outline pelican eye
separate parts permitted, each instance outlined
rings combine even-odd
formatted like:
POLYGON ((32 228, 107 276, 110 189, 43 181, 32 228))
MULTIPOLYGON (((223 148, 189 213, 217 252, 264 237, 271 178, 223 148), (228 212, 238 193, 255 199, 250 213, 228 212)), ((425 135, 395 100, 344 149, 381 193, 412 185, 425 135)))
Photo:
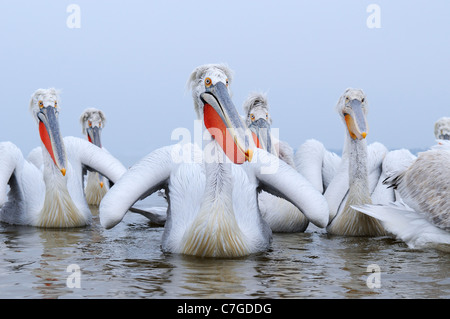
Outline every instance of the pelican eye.
POLYGON ((255 119, 255 115, 254 114, 250 114, 250 117, 253 122, 255 119))
POLYGON ((44 107, 43 102, 44 101, 39 101, 38 103, 40 108, 43 108, 44 107))
POLYGON ((229 84, 229 80, 227 78, 226 80, 226 86, 230 85, 229 84))
POLYGON ((54 105, 55 109, 58 105, 57 101, 55 101, 54 105))
POLYGON ((362 98, 361 102, 364 103, 365 99, 366 98, 362 98))
POLYGON ((206 87, 210 87, 212 83, 211 79, 208 77, 206 78, 205 78, 204 82, 206 87))
POLYGON ((268 113, 266 113, 266 121, 268 118, 268 113))

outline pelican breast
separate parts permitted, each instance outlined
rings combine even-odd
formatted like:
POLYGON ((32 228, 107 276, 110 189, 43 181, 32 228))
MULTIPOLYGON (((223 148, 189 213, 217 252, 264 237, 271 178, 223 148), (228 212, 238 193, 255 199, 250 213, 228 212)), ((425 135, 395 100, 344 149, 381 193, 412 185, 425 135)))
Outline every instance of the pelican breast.
POLYGON ((167 219, 163 239, 163 250, 168 251, 187 254, 214 257, 229 257, 247 255, 255 251, 261 250, 261 246, 268 246, 270 242, 271 232, 267 225, 262 219, 258 209, 257 202, 256 181, 251 181, 242 166, 231 165, 232 181, 232 189, 231 196, 221 195, 214 198, 210 198, 206 189, 206 180, 204 163, 183 163, 172 171, 168 184, 169 206, 167 219))

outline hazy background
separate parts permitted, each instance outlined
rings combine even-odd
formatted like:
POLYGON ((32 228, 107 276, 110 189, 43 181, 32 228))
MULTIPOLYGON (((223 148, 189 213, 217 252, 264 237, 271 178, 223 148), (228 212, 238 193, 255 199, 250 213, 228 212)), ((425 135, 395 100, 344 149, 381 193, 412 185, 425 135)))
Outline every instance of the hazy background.
POLYGON ((370 129, 367 142, 379 141, 389 148, 426 148, 434 143, 433 125, 440 116, 450 116, 450 0, 420 1, 334 1, 264 1, 260 0, 220 1, 114 1, 110 0, 68 1, 56 0, 22 1, 2 0, 0 4, 0 93, 1 98, 0 141, 13 141, 27 155, 32 148, 40 144, 37 127, 28 110, 30 96, 38 88, 55 87, 62 90, 60 122, 63 135, 82 136, 78 120, 81 113, 86 107, 98 107, 106 113, 108 123, 103 131, 103 145, 127 164, 159 147, 174 143, 171 139, 172 130, 178 127, 193 128, 195 116, 191 95, 186 89, 186 81, 194 68, 201 64, 221 62, 227 63, 235 72, 232 86, 235 105, 242 113, 242 103, 251 91, 267 91, 275 127, 279 128, 280 138, 290 143, 295 149, 308 138, 315 138, 323 142, 328 149, 341 150, 344 140, 344 127, 334 109, 337 100, 347 87, 362 88, 368 95, 370 129), (81 28, 70 29, 65 22, 70 15, 66 10, 72 2, 81 8, 81 28), (365 11, 372 2, 381 8, 381 28, 368 29, 366 22, 371 13, 365 11))

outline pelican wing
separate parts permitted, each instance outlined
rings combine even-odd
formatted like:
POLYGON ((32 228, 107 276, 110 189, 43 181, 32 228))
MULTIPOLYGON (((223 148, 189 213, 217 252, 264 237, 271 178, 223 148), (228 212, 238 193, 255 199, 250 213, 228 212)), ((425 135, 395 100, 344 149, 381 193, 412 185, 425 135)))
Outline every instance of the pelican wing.
POLYGON ((434 150, 419 153, 417 158, 412 165, 402 172, 393 175, 386 179, 386 183, 397 189, 405 203, 417 212, 423 212, 425 217, 433 224, 442 229, 450 231, 450 203, 448 200, 449 192, 450 152, 445 150, 434 150))
POLYGON ((312 184, 294 169, 283 161, 261 149, 256 149, 250 167, 252 168, 256 178, 259 182, 260 188, 276 196, 282 197, 290 202, 300 209, 309 220, 311 222, 319 227, 325 227, 328 222, 329 211, 327 202, 322 194, 314 188, 312 184))
POLYGON ((23 158, 21 151, 13 144, 9 142, 0 143, 0 208, 7 200, 8 184, 9 184, 18 164, 23 158))
POLYGON ((307 141, 299 147, 295 154, 295 163, 297 171, 309 181, 310 181, 315 188, 321 193, 324 193, 322 173, 323 155, 325 150, 323 144, 316 140, 312 139, 307 141))
POLYGON ((99 212, 101 224, 106 228, 111 228, 118 224, 123 218, 127 212, 138 200, 150 195, 154 192, 166 186, 173 166, 173 162, 171 150, 173 146, 167 146, 154 151, 130 168, 115 184, 107 193, 101 202, 99 212))
POLYGON ((363 213, 378 219, 382 222, 383 227, 399 239, 407 243, 410 248, 420 248, 428 246, 443 245, 450 245, 450 233, 439 228, 430 223, 424 216, 424 214, 416 212, 401 202, 397 202, 387 205, 365 205, 352 207, 355 209, 363 213))
POLYGON ((336 175, 341 164, 342 160, 340 156, 333 152, 325 150, 325 152, 323 157, 323 161, 322 172, 324 189, 325 191, 333 179, 336 175))
POLYGON ((126 169, 122 163, 108 152, 100 148, 89 142, 79 138, 73 137, 66 137, 64 141, 67 151, 71 153, 67 156, 73 165, 81 164, 82 168, 92 171, 100 173, 114 183, 126 172, 126 169))
POLYGON ((295 166, 298 172, 304 176, 309 181, 310 181, 319 192, 324 193, 333 178, 336 174, 341 162, 341 158, 335 153, 327 151, 322 143, 314 139, 310 139, 300 146, 295 155, 295 166))
POLYGON ((291 146, 286 142, 282 141, 278 141, 278 154, 279 158, 286 162, 288 164, 295 168, 294 157, 294 152, 291 146))
MULTIPOLYGON (((388 151, 386 147, 382 144, 378 142, 375 142, 367 146, 367 165, 368 173, 369 189, 369 193, 372 195, 375 189, 379 183, 378 183, 382 174, 382 165, 388 151)), ((389 197, 390 201, 393 198, 389 197)), ((391 190, 392 195, 393 197, 393 193, 391 190)))
POLYGON ((136 213, 140 214, 148 219, 152 223, 159 225, 164 225, 166 221, 167 217, 167 207, 135 207, 135 206, 130 208, 130 211, 136 213))
POLYGON ((329 219, 331 220, 343 209, 344 205, 341 205, 345 202, 345 198, 348 196, 349 188, 349 176, 348 169, 343 169, 338 171, 333 179, 328 186, 325 192, 324 191, 324 196, 328 202, 330 211, 329 212, 329 219))
POLYGON ((31 163, 41 170, 43 169, 43 163, 42 148, 40 147, 36 147, 30 152, 27 158, 27 161, 31 163))
POLYGON ((372 202, 378 204, 387 204, 396 200, 399 198, 399 195, 395 189, 389 187, 383 183, 389 176, 396 175, 404 171, 412 164, 416 157, 409 151, 405 149, 390 151, 385 157, 382 164, 382 171, 375 188, 372 194, 372 202))

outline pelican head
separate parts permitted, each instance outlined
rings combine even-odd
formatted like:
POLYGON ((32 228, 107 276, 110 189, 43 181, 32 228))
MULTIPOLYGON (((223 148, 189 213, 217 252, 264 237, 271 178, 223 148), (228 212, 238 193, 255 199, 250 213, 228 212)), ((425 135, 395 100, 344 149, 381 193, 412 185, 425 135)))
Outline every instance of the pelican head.
POLYGON ((228 67, 222 64, 208 64, 197 67, 191 74, 188 81, 188 85, 192 91, 194 101, 194 105, 198 118, 203 120, 205 127, 221 147, 229 159, 237 164, 241 164, 246 161, 250 161, 252 156, 252 151, 249 147, 249 140, 246 134, 246 126, 242 121, 231 99, 231 95, 230 86, 232 78, 232 72, 228 67))
POLYGON ((450 140, 450 117, 443 117, 436 121, 434 129, 435 137, 438 139, 446 140, 450 140))
POLYGON ((58 93, 53 87, 48 89, 37 89, 32 96, 30 103, 30 111, 38 124, 41 141, 52 159, 55 165, 65 177, 67 164, 67 158, 64 144, 60 130, 59 125, 58 117, 60 109, 59 106, 59 98, 58 93))
POLYGON ((82 127, 82 133, 85 134, 90 142, 101 148, 102 147, 101 138, 101 132, 105 124, 106 120, 104 113, 102 111, 95 108, 89 108, 84 110, 80 117, 80 123, 82 127))
MULTIPOLYGON (((105 125, 106 119, 105 115, 102 111, 95 108, 86 108, 82 113, 80 117, 80 123, 82 127, 82 133, 86 135, 88 140, 95 145, 102 148, 101 135, 102 130, 105 125)), ((100 187, 103 188, 104 184, 104 178, 101 174, 97 174, 100 187)))
POLYGON ((256 136, 257 146, 264 149, 270 153, 272 150, 272 143, 271 139, 270 132, 272 121, 269 112, 269 106, 266 94, 262 93, 251 93, 245 101, 243 105, 244 112, 246 116, 246 124, 250 129, 256 136))
POLYGON ((367 101, 365 93, 360 89, 348 88, 340 98, 337 104, 336 109, 339 114, 342 118, 347 126, 348 132, 351 138, 361 140, 365 138, 368 132, 368 125, 366 117, 367 115, 367 101))

